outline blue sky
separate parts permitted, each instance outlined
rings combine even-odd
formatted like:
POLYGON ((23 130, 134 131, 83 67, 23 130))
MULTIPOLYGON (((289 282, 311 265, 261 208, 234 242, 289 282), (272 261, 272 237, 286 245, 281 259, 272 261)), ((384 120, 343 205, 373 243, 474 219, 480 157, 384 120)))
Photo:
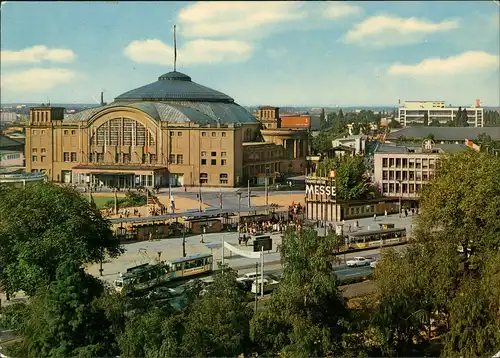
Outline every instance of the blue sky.
POLYGON ((1 61, 1 99, 3 103, 17 102, 88 103, 93 103, 103 89, 108 103, 123 92, 155 81, 162 74, 173 69, 173 25, 177 24, 178 70, 191 76, 194 81, 226 93, 243 105, 310 105, 314 106, 395 105, 398 100, 443 100, 456 105, 470 105, 480 98, 485 106, 500 106, 500 5, 495 1, 447 2, 430 1, 422 2, 146 2, 8 2, 2 2, 1 19, 2 46, 1 61))

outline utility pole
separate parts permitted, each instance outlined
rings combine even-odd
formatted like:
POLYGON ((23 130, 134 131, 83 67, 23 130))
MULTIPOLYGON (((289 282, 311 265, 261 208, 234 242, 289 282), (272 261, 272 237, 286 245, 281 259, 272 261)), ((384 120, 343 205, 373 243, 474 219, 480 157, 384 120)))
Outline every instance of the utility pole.
POLYGON ((241 215, 241 192, 239 192, 237 193, 238 199, 238 222, 237 226, 238 234, 238 240, 240 237, 240 233, 241 215))
POLYGON ((248 187, 247 191, 248 199, 248 208, 252 207, 251 206, 250 188, 250 181, 248 178, 248 187))
POLYGON ((264 248, 262 244, 261 249, 261 297, 265 296, 264 295, 264 248))
MULTIPOLYGON (((116 216, 118 213, 117 197, 116 188, 113 189, 114 193, 114 210, 116 216)), ((147 203, 146 204, 147 206, 147 203)))
POLYGON ((257 294, 258 290, 257 290, 259 286, 257 281, 258 273, 258 264, 256 261, 256 280, 254 281, 255 289, 255 312, 257 312, 257 304, 258 296, 257 294))
POLYGON ((186 248, 185 235, 185 231, 186 227, 184 225, 183 230, 182 246, 183 252, 183 257, 186 257, 186 248))

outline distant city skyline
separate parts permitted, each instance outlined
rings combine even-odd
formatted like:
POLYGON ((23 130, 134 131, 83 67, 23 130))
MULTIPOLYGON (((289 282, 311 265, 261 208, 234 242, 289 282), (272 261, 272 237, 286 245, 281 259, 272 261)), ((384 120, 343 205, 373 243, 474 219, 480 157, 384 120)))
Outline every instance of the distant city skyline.
POLYGON ((452 105, 472 105, 479 98, 486 107, 500 107, 500 6, 493 1, 475 2, 308 2, 121 2, 77 3, 59 2, 2 2, 1 103, 99 103, 101 90, 107 103, 122 93, 155 81, 161 75, 173 69, 173 25, 177 24, 178 61, 177 70, 187 74, 196 82, 230 95, 241 105, 309 106, 326 107, 389 107, 408 100, 443 100, 452 105))

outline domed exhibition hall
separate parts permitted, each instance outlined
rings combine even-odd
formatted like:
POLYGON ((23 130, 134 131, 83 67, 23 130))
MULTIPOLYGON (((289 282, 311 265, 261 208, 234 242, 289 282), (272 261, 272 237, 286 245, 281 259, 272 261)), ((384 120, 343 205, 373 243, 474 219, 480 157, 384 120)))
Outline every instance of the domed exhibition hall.
POLYGON ((26 133, 26 169, 30 172, 44 172, 50 180, 84 186, 128 188, 140 187, 201 186, 233 187, 246 184, 249 180, 253 184, 262 184, 267 176, 271 182, 283 173, 287 174, 304 173, 308 141, 307 131, 279 128, 278 116, 272 131, 244 108, 237 104, 230 96, 192 81, 190 77, 176 70, 160 76, 157 81, 118 95, 113 103, 89 109, 70 115, 65 115, 65 108, 41 105, 30 109, 30 121, 26 133))

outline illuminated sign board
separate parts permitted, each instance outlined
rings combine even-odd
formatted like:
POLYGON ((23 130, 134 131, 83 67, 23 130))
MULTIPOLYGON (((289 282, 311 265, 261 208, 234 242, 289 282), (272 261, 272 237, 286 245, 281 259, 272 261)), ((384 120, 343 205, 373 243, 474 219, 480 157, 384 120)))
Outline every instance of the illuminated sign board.
POLYGON ((326 185, 318 184, 306 184, 306 195, 311 195, 309 194, 316 195, 336 197, 336 190, 335 186, 326 185))

